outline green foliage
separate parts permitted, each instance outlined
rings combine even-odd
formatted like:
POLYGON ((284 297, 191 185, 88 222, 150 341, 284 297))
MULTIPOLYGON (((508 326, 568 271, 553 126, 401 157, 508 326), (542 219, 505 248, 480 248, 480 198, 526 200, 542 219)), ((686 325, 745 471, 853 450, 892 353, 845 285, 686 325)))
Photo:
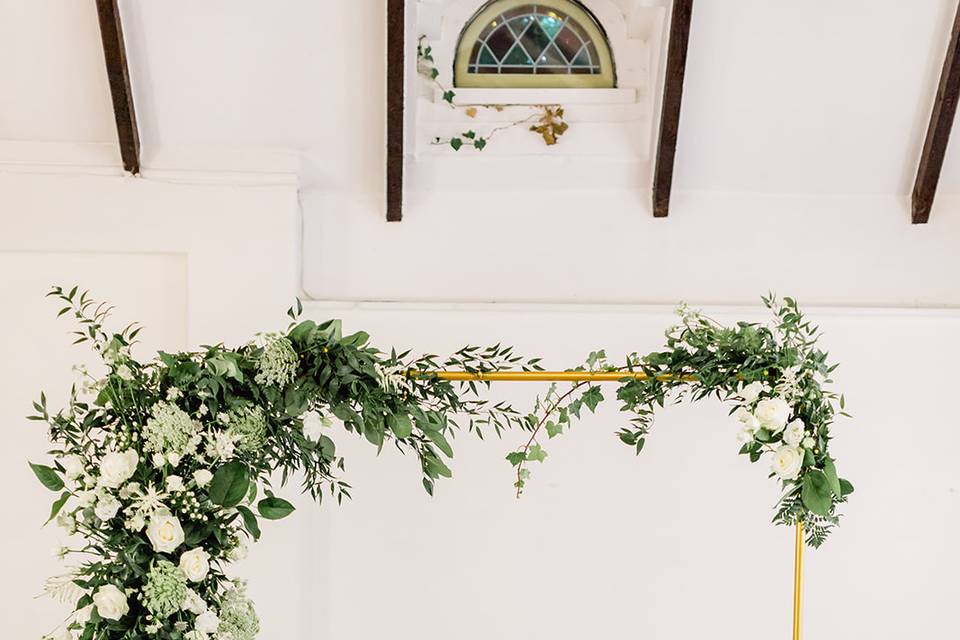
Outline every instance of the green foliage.
MULTIPOLYGON (((828 355, 817 347, 818 329, 805 319, 792 297, 779 302, 772 294, 763 301, 774 312, 774 322, 768 325, 741 322, 728 327, 682 305, 678 311, 681 323, 667 331, 664 349, 641 356, 632 353, 623 365, 611 365, 603 351, 591 353, 580 371, 625 373, 616 394, 622 412, 632 415, 629 424, 617 432, 618 439, 638 454, 643 450, 657 410, 667 404, 712 397, 737 404, 733 411, 745 412, 752 421, 760 399, 780 399, 788 406, 790 417, 802 427, 801 439, 788 442, 786 424, 751 426, 739 453, 755 463, 783 448, 797 468, 770 474, 780 479, 784 493, 777 507, 774 523, 786 525, 805 523, 808 545, 819 546, 840 520, 835 511, 853 490, 853 485, 838 476, 835 462, 829 455, 830 427, 836 415, 844 415, 845 399, 826 389, 836 365, 827 364, 828 355), (759 385, 756 398, 746 400, 740 395, 749 384, 759 385)), ((569 430, 572 420, 581 417, 584 406, 592 412, 605 399, 599 387, 589 382, 577 382, 564 392, 553 385, 526 420, 532 433, 524 446, 506 457, 517 473, 515 485, 520 494, 530 475, 527 462, 544 460, 546 453, 539 440, 544 431, 550 440, 569 430)))
POLYGON ((336 437, 358 437, 380 448, 390 444, 416 458, 425 491, 432 493, 438 480, 452 476, 453 434, 458 428, 479 436, 527 425, 524 417, 506 403, 486 400, 482 382, 454 383, 426 374, 435 369, 461 369, 480 372, 539 367, 537 359, 526 360, 505 346, 467 346, 447 358, 380 351, 371 345, 365 331, 344 335, 340 321, 301 320, 303 306, 299 301, 287 311, 292 322, 284 333, 268 334, 242 346, 208 345, 195 352, 159 353, 153 361, 137 361, 130 352, 140 328, 132 324, 118 333, 107 332, 106 323, 110 308, 77 289, 54 288, 50 294, 64 303, 59 315, 72 314, 79 324, 75 341, 90 344, 102 358, 102 373, 83 372, 66 409, 52 414, 42 393, 29 419, 47 423, 56 465, 30 464, 33 473, 49 490, 61 492, 50 511, 50 518, 86 540, 82 546, 64 553, 82 553, 86 560, 71 573, 70 581, 85 593, 75 607, 87 607, 98 588, 115 587, 123 594, 149 593, 150 606, 170 616, 151 619, 142 599, 128 597, 129 612, 116 621, 104 617, 94 608, 88 622, 67 622, 84 640, 119 640, 125 638, 185 639, 176 622, 192 623, 196 614, 171 610, 167 605, 180 596, 179 569, 170 571, 168 563, 189 551, 203 551, 210 564, 209 576, 188 586, 212 609, 220 608, 221 622, 234 631, 255 628, 253 611, 225 574, 230 562, 241 554, 245 539, 262 537, 259 519, 276 520, 292 514, 294 504, 272 493, 276 486, 298 477, 304 491, 320 502, 328 495, 338 502, 351 497, 352 487, 341 477, 347 467, 335 444, 336 437), (105 478, 103 459, 112 454, 112 476, 105 478))
POLYGON ((29 463, 30 467, 43 486, 52 491, 61 491, 64 487, 64 482, 53 468, 43 465, 29 463))

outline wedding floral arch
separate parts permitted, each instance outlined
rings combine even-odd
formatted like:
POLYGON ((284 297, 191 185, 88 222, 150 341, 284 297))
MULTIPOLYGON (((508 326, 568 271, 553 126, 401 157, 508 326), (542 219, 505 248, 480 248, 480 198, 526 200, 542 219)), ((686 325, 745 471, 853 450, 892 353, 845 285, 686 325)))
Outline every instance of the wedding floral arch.
POLYGON ((339 322, 300 321, 301 304, 289 310, 292 323, 284 333, 266 334, 235 350, 220 344, 139 363, 129 351, 141 329, 133 324, 114 334, 104 328, 110 308, 77 291, 56 287, 50 292, 79 323, 75 343, 90 343, 105 363, 103 376, 80 370, 81 382, 73 387, 67 407, 53 413, 42 393, 31 418, 48 424, 53 465, 30 464, 40 483, 58 494, 48 517, 80 541, 62 554, 79 560, 65 575, 48 581, 47 592, 73 605, 73 613, 50 637, 74 640, 157 638, 163 640, 254 640, 260 622, 241 582, 227 575, 229 564, 245 555, 248 541, 260 539, 259 519, 282 519, 294 511, 292 504, 274 493, 274 480, 284 485, 294 472, 302 476, 302 488, 317 500, 350 497, 350 486, 339 477, 345 466, 332 438, 334 423, 381 448, 388 443, 417 455, 426 492, 452 473, 444 460, 453 454, 447 435, 460 426, 479 435, 517 427, 530 432, 527 443, 506 457, 516 468, 518 494, 530 479, 529 464, 547 459, 542 441, 561 435, 585 407, 591 411, 604 399, 597 377, 620 379, 617 399, 632 418, 618 438, 639 453, 651 428, 654 410, 668 401, 714 396, 731 403, 741 425, 741 452, 753 462, 770 453, 772 472, 785 488, 774 521, 783 524, 805 523, 810 545, 819 546, 838 521, 837 509, 853 488, 838 476, 828 450, 831 424, 844 399, 824 389, 833 368, 816 345, 817 329, 804 320, 793 300, 765 299, 776 315, 772 327, 746 323, 727 328, 694 311, 681 307, 681 324, 667 331, 666 349, 641 357, 633 353, 621 367, 610 364, 603 352, 594 352, 579 371, 587 373, 564 392, 553 386, 528 415, 479 394, 492 372, 540 370, 539 359, 523 359, 509 347, 465 347, 447 359, 375 350, 364 332, 343 336, 339 322), (453 369, 462 374, 460 384, 440 372, 453 369))

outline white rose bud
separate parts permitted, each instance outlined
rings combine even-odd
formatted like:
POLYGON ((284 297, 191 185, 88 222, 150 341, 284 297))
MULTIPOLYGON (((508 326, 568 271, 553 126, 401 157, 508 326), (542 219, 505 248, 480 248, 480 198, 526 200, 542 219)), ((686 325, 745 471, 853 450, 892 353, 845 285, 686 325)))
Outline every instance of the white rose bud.
POLYGON ((314 411, 305 413, 302 419, 303 423, 303 433, 305 438, 312 442, 316 442, 320 439, 324 425, 324 421, 320 414, 314 411))
POLYGON ((78 504, 81 508, 85 508, 93 505, 96 500, 96 492, 88 490, 86 491, 77 492, 76 496, 78 504))
POLYGON ((134 515, 125 521, 124 526, 129 530, 133 532, 137 532, 142 531, 146 523, 143 516, 139 514, 134 515))
POLYGON ((111 620, 118 620, 128 613, 129 609, 126 596, 122 591, 112 584, 108 584, 99 588, 93 595, 93 602, 100 616, 103 618, 111 620))
POLYGON ((803 458, 803 453, 795 447, 788 445, 782 445, 774 454, 772 465, 772 471, 781 478, 787 480, 792 480, 796 479, 801 469, 803 458))
POLYGON ((72 513, 66 512, 62 512, 58 514, 56 521, 58 526, 59 526, 69 535, 75 534, 77 529, 76 520, 72 513))
POLYGON ((128 381, 132 380, 133 374, 131 370, 128 366, 124 364, 116 368, 116 375, 122 379, 128 381))
POLYGON ((162 454, 158 452, 153 454, 151 460, 153 465, 158 468, 162 468, 167 463, 166 457, 162 454))
POLYGON ((66 479, 71 481, 75 480, 83 475, 85 471, 85 464, 80 456, 74 454, 70 454, 59 459, 59 463, 63 468, 66 479))
POLYGON ((757 380, 740 388, 739 395, 745 404, 751 404, 758 399, 760 395, 765 389, 765 385, 757 380))
POLYGON ((136 451, 131 450, 120 452, 112 452, 105 454, 100 463, 100 475, 99 484, 104 487, 113 488, 117 488, 129 479, 134 473, 139 463, 139 457, 136 451))
POLYGON ((784 432, 784 441, 791 446, 796 447, 800 445, 804 438, 805 434, 805 426, 801 420, 797 419, 788 424, 784 432))
POLYGON ((760 428, 760 424, 756 417, 751 412, 744 408, 740 408, 736 414, 737 419, 746 427, 752 429, 754 432, 760 428))
POLYGON ((198 615, 202 614, 207 611, 208 606, 204 599, 195 591, 192 589, 188 589, 186 597, 181 607, 185 611, 198 615))
POLYGON ((183 490, 184 486, 182 477, 177 475, 171 475, 167 477, 166 482, 167 489, 174 492, 178 492, 183 490))
POLYGON ((209 554, 202 548, 196 548, 185 552, 181 555, 179 567, 189 580, 195 582, 199 582, 206 578, 210 568, 209 563, 209 554))
POLYGON ((777 433, 784 429, 789 419, 791 410, 789 405, 782 398, 774 398, 762 400, 757 404, 755 415, 762 427, 767 429, 772 432, 777 433))
POLYGON ((756 430, 748 426, 743 426, 737 435, 737 442, 742 445, 747 444, 753 441, 756 433, 756 430))
POLYGON ((803 439, 802 446, 807 449, 813 449, 816 443, 815 438, 808 436, 803 439))
POLYGON ((146 533, 155 551, 162 553, 171 553, 184 542, 184 533, 179 520, 168 512, 158 512, 151 517, 146 533))
POLYGON ((194 480, 199 487, 206 487, 213 478, 213 473, 205 469, 201 469, 194 472, 193 477, 194 480))
POLYGON ((104 495, 98 499, 98 501, 94 511, 98 518, 105 522, 114 518, 118 512, 121 506, 118 500, 111 495, 104 495))
POLYGON ((167 459, 169 463, 172 467, 177 467, 181 460, 181 456, 176 453, 172 452, 167 455, 167 459))
POLYGON ((213 634, 218 630, 220 622, 216 614, 212 611, 209 610, 197 616, 195 623, 195 629, 202 634, 213 634))

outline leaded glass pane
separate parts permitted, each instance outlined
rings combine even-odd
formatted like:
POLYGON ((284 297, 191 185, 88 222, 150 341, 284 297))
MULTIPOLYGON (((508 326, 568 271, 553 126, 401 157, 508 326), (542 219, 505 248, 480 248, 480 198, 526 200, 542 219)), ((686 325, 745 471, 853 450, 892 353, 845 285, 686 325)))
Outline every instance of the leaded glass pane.
POLYGON ((548 5, 531 3, 503 11, 485 26, 478 37, 478 46, 474 46, 468 67, 470 73, 524 74, 602 74, 600 60, 595 46, 586 30, 568 15, 548 5))

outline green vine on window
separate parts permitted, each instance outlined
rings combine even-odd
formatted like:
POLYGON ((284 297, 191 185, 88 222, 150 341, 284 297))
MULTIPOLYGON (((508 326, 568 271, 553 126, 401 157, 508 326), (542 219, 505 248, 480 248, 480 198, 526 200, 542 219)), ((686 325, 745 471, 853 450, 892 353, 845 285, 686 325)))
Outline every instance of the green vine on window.
MULTIPOLYGON (((529 116, 494 128, 483 134, 474 129, 469 129, 447 138, 435 137, 431 144, 439 146, 449 146, 457 152, 465 147, 472 147, 478 151, 484 150, 492 138, 502 131, 521 126, 529 126, 529 130, 541 137, 547 146, 556 145, 560 137, 570 128, 564 118, 565 112, 561 105, 551 105, 532 105, 528 107, 532 112, 529 116)), ((460 105, 455 102, 456 92, 451 88, 445 86, 438 80, 440 73, 435 64, 432 47, 424 45, 425 36, 421 35, 418 40, 417 53, 418 72, 442 92, 442 99, 451 109, 460 110, 469 118, 476 118, 479 112, 478 106, 460 105)), ((503 112, 507 105, 482 105, 482 108, 503 112)))

